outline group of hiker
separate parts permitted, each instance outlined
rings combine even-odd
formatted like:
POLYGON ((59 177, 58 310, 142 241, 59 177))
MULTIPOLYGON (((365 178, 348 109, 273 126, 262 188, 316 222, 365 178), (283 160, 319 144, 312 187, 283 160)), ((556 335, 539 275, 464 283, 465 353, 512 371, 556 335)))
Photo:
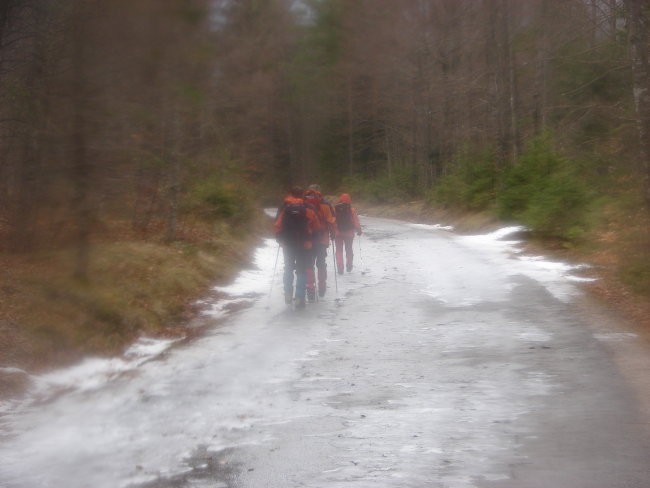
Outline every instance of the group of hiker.
POLYGON ((321 193, 319 184, 311 184, 306 191, 302 187, 294 186, 278 209, 274 226, 275 236, 283 251, 284 263, 283 281, 285 301, 288 305, 294 303, 296 309, 304 309, 306 301, 313 302, 325 295, 327 288, 327 250, 331 243, 335 243, 336 271, 340 274, 353 271, 353 242, 355 234, 361 235, 362 231, 358 216, 347 193, 342 193, 335 204, 330 203, 321 193))

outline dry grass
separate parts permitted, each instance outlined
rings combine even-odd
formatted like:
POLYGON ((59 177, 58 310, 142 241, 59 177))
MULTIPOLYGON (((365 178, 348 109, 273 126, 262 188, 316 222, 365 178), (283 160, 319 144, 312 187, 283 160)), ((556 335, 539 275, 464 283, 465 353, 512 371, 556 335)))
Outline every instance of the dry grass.
POLYGON ((604 224, 594 232, 593 241, 585 253, 587 260, 596 266, 601 279, 588 287, 593 294, 622 312, 636 327, 638 332, 650 337, 650 216, 642 209, 624 211, 616 207, 605 208, 604 224))
POLYGON ((119 352, 141 334, 156 335, 176 335, 183 332, 179 325, 188 321, 192 313, 191 303, 205 294, 212 284, 229 279, 247 262, 256 238, 251 232, 234 234, 224 227, 207 229, 194 226, 194 235, 168 245, 161 241, 138 239, 126 232, 114 234, 120 236, 117 242, 102 241, 93 243, 89 271, 90 280, 85 284, 72 277, 73 252, 69 249, 41 252, 29 255, 0 254, 0 267, 5 271, 0 276, 0 367, 13 366, 34 372, 47 367, 65 365, 87 355, 111 355, 119 352))

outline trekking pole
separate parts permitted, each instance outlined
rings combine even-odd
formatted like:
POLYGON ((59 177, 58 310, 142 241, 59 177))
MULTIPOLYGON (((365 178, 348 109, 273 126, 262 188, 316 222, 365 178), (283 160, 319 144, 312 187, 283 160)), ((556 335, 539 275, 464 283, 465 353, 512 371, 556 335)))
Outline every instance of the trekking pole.
MULTIPOLYGON (((319 300, 319 294, 320 286, 318 283, 318 268, 316 264, 314 264, 313 268, 312 266, 313 279, 308 277, 307 282, 309 283, 313 283, 313 298, 314 302, 318 302, 319 300)), ((309 289, 308 287, 307 292, 309 295, 309 289)))
POLYGON ((362 251, 361 246, 361 235, 358 236, 359 257, 361 262, 362 274, 365 274, 365 268, 364 264, 362 251))
POLYGON ((276 273, 280 250, 280 245, 278 242, 278 246, 275 261, 270 288, 268 298, 269 302, 270 300, 272 291, 274 284, 275 277, 276 273))

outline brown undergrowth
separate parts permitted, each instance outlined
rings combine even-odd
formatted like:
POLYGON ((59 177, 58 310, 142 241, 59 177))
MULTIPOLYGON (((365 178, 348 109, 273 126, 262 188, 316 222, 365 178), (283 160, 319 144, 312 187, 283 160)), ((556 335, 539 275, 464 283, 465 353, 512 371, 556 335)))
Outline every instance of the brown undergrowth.
MULTIPOLYGON (((111 222, 111 232, 104 238, 98 238, 92 243, 87 283, 77 280, 72 275, 74 253, 72 248, 34 252, 30 254, 0 254, 0 267, 4 271, 0 276, 0 368, 17 368, 33 373, 52 367, 65 366, 89 355, 108 356, 117 354, 141 335, 178 337, 185 334, 185 327, 195 312, 194 302, 205 295, 214 283, 225 283, 250 261, 251 253, 267 223, 261 215, 243 231, 221 224, 194 223, 185 227, 180 240, 170 243, 154 236, 142 237, 131 232, 127 223, 111 222)), ((23 375, 0 370, 0 397, 20 390, 23 375)))

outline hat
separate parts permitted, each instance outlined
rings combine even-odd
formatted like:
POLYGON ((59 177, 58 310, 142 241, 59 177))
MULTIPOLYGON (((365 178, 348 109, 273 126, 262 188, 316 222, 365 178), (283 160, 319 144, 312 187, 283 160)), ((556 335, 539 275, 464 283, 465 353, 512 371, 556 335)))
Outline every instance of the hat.
POLYGON ((305 193, 304 198, 308 200, 312 200, 319 201, 321 197, 320 193, 319 192, 315 190, 310 188, 305 193))
POLYGON ((309 185, 308 189, 313 190, 319 192, 321 191, 320 185, 316 184, 313 184, 309 185))
POLYGON ((351 204, 351 198, 348 193, 344 193, 340 195, 339 200, 340 202, 344 203, 351 204))

